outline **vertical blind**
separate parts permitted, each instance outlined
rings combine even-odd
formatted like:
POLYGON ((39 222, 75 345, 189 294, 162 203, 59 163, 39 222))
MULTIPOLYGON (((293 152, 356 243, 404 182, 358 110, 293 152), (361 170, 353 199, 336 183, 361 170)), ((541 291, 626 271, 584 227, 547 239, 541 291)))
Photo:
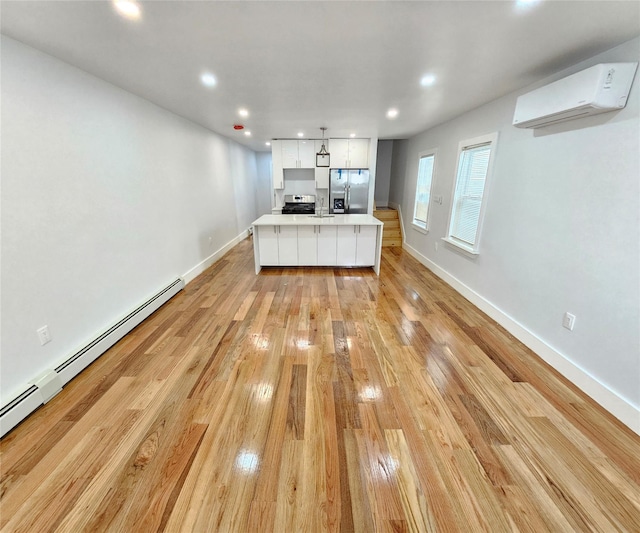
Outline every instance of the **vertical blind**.
POLYGON ((413 223, 421 227, 426 229, 428 217, 428 213, 433 172, 435 155, 430 155, 421 157, 419 163, 418 175, 416 189, 416 196, 414 208, 414 214, 413 223))
POLYGON ((449 236, 474 246, 477 240, 477 233, 485 184, 491 151, 491 143, 483 144, 464 148, 461 153, 454 198, 454 204, 449 236))

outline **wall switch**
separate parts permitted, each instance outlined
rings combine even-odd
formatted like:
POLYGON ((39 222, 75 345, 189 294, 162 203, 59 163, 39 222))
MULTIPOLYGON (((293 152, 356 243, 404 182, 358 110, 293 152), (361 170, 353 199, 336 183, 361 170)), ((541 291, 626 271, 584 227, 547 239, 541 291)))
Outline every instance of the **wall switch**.
POLYGON ((51 337, 50 332, 48 328, 49 327, 45 325, 37 330, 37 332, 41 345, 45 345, 51 341, 51 337))
POLYGON ((438 247, 439 243, 436 241, 434 244, 435 249, 436 253, 438 251, 438 247))
POLYGON ((571 331, 574 327, 576 317, 572 314, 567 312, 564 315, 562 323, 563 327, 571 331))

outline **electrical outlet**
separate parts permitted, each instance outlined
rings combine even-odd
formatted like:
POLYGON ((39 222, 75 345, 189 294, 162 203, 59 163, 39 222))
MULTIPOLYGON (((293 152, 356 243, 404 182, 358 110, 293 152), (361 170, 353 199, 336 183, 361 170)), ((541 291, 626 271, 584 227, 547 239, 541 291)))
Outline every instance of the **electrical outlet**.
POLYGON ((41 345, 45 345, 51 341, 51 337, 50 332, 48 328, 49 327, 45 325, 37 330, 37 332, 41 345))
POLYGON ((575 323, 576 316, 572 314, 567 312, 564 315, 562 323, 563 327, 571 331, 573 330, 575 323))

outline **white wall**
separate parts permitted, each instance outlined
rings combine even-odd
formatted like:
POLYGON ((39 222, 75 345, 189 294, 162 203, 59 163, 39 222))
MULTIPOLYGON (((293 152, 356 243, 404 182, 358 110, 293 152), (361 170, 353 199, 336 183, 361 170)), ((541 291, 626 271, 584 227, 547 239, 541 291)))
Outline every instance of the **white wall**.
POLYGON ((514 128, 511 124, 517 95, 601 62, 639 61, 640 39, 635 39, 516 93, 504 97, 414 137, 394 144, 392 175, 398 179, 391 184, 390 201, 400 204, 406 222, 412 218, 419 150, 438 148, 433 195, 444 195, 443 205, 431 204, 430 234, 418 233, 405 222, 406 244, 415 255, 489 309, 504 324, 520 331, 543 356, 635 430, 640 431, 640 223, 640 111, 640 81, 638 73, 625 109, 533 131, 514 128), (495 131, 499 132, 493 173, 488 182, 486 217, 480 240, 480 255, 475 261, 440 241, 447 231, 459 141, 495 131), (566 310, 577 316, 574 332, 563 328, 561 322, 566 310))
POLYGON ((272 204, 274 200, 272 190, 272 159, 271 152, 258 152, 256 155, 258 178, 257 191, 257 215, 271 214, 272 204))
POLYGON ((375 196, 376 206, 383 207, 388 205, 391 174, 391 169, 393 142, 392 140, 378 140, 378 146, 375 185, 375 196))
POLYGON ((2 194, 2 301, 1 378, 2 404, 13 397, 31 379, 62 361, 106 327, 180 275, 195 275, 216 252, 244 233, 257 215, 255 196, 257 177, 255 152, 56 59, 3 36, 1 104, 2 194), (35 329, 48 324, 53 341, 41 347, 35 329))

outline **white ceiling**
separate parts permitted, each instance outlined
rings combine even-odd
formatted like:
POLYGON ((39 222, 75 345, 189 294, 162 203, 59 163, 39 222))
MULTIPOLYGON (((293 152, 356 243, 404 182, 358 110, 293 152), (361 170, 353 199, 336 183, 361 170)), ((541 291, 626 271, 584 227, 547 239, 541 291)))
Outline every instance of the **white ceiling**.
POLYGON ((342 137, 354 132, 359 137, 406 138, 634 37, 640 34, 640 1, 541 1, 521 10, 515 1, 324 1, 318 2, 296 1, 142 1, 142 18, 134 22, 117 15, 110 1, 1 1, 1 33, 48 53, 195 122, 257 150, 268 150, 264 143, 271 138, 295 137, 300 130, 308 137, 319 137, 319 126, 328 126, 327 136, 342 137), (198 79, 204 70, 214 73, 219 83, 212 89, 205 88, 198 79), (428 72, 438 77, 433 87, 421 87, 420 78, 428 72), (251 138, 233 130, 233 123, 243 123, 252 133, 251 138), (386 119, 385 112, 392 106, 400 112, 395 120, 386 119), (239 107, 246 107, 251 115, 243 120, 236 114, 239 107))

